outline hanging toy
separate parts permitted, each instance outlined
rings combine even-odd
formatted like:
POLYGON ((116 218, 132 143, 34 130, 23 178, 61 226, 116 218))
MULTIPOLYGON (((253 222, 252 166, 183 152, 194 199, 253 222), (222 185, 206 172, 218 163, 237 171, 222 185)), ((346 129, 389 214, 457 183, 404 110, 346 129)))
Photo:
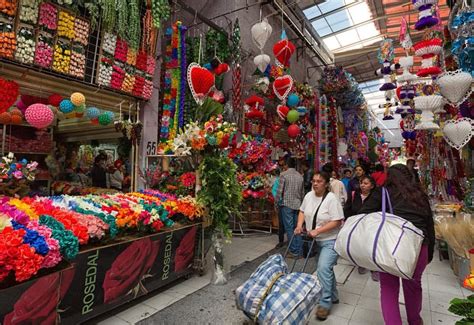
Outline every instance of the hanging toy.
POLYGON ((401 57, 399 60, 400 67, 404 70, 403 71, 401 75, 397 76, 397 81, 401 83, 404 82, 411 82, 417 79, 417 76, 411 73, 410 74, 410 69, 413 65, 413 56, 407 56, 405 57, 401 57))
POLYGON ((416 138, 415 123, 415 119, 413 114, 405 114, 400 122, 400 127, 402 131, 402 135, 403 139, 408 140, 415 140, 416 138))
POLYGON ((433 5, 436 5, 438 1, 436 0, 413 0, 413 5, 419 12, 419 20, 416 22, 415 27, 416 30, 421 30, 432 27, 438 24, 438 19, 435 14, 433 9, 433 5))
POLYGON ((264 104, 264 100, 260 97, 255 95, 253 95, 245 101, 245 104, 244 108, 246 111, 246 116, 248 119, 261 120, 263 119, 265 115, 261 108, 263 108, 264 104))
POLYGON ((385 92, 385 100, 386 100, 385 104, 383 104, 379 105, 379 108, 383 108, 384 110, 384 115, 383 120, 392 120, 394 119, 392 111, 393 104, 392 103, 392 99, 394 95, 394 91, 392 90, 388 90, 386 91, 385 92))
POLYGON ((288 40, 285 30, 282 30, 281 40, 274 45, 273 50, 274 55, 276 60, 276 65, 280 67, 281 68, 285 68, 289 67, 289 65, 290 59, 294 52, 295 52, 296 48, 292 42, 288 40))
POLYGON ((395 56, 394 52, 393 43, 393 39, 387 39, 382 41, 377 56, 380 64, 382 64, 382 68, 379 69, 374 73, 378 76, 383 76, 384 80, 384 84, 378 89, 381 91, 386 91, 396 89, 396 85, 392 82, 392 78, 391 76, 394 72, 400 68, 400 64, 391 64, 395 56))
POLYGON ((414 99, 416 90, 414 86, 410 85, 403 85, 405 86, 398 87, 397 90, 397 96, 400 102, 400 104, 397 108, 395 112, 397 114, 415 114, 414 103, 414 99))
POLYGON ((421 67, 419 71, 417 72, 417 76, 422 77, 431 76, 435 76, 443 72, 439 66, 439 55, 443 49, 442 44, 442 38, 431 38, 429 39, 423 40, 417 43, 413 46, 415 50, 415 55, 422 57, 421 67))

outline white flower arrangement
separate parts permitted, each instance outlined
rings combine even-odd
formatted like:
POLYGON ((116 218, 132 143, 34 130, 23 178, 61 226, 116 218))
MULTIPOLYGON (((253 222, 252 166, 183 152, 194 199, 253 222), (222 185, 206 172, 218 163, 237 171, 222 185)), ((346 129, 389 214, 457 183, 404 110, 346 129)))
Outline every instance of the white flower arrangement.
POLYGON ((107 88, 110 84, 112 76, 113 68, 111 65, 108 65, 101 62, 99 70, 98 83, 103 86, 107 86, 107 88))
POLYGON ((26 28, 21 28, 17 35, 17 46, 15 54, 15 59, 20 62, 27 64, 32 64, 34 60, 35 52, 35 42, 33 38, 33 32, 26 28))
POLYGON ((111 55, 114 55, 116 46, 117 36, 113 34, 109 33, 105 33, 104 36, 104 38, 102 44, 102 50, 107 53, 111 55))
POLYGON ((38 13, 39 5, 40 1, 36 0, 22 0, 20 9, 19 18, 21 22, 30 23, 34 25, 36 25, 38 18, 38 13))

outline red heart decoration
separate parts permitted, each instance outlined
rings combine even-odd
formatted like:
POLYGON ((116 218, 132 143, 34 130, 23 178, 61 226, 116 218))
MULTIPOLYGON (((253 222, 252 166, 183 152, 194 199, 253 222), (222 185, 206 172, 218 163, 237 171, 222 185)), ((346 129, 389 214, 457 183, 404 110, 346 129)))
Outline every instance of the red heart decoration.
POLYGON ((273 52, 276 59, 279 64, 284 67, 288 67, 289 66, 289 62, 291 57, 295 51, 296 48, 295 48, 294 44, 287 39, 283 39, 276 43, 273 48, 273 52))
POLYGON ((225 63, 221 63, 216 69, 215 72, 217 75, 220 75, 229 71, 230 70, 229 65, 225 63))
POLYGON ((198 104, 202 104, 204 98, 209 92, 215 83, 215 76, 208 70, 202 67, 196 63, 191 63, 188 68, 187 74, 188 82, 191 91, 194 98, 198 104))
POLYGON ((293 80, 291 76, 290 75, 287 75, 276 78, 273 84, 273 89, 275 94, 280 100, 284 101, 293 87, 293 80))
POLYGON ((279 115, 280 119, 285 120, 287 115, 289 111, 289 108, 287 106, 283 105, 278 105, 277 109, 278 117, 279 115))
POLYGON ((15 102, 16 101, 18 96, 19 96, 19 88, 18 84, 14 81, 10 81, 0 78, 0 113, 6 112, 15 102))

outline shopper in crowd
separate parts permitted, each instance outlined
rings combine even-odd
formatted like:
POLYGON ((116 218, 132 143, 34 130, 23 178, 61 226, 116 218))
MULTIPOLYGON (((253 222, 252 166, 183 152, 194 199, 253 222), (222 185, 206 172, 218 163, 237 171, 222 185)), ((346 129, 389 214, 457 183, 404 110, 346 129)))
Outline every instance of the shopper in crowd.
POLYGON ((339 200, 335 194, 330 191, 330 175, 324 171, 315 173, 313 180, 313 191, 307 193, 300 208, 295 234, 301 234, 303 231, 303 223, 305 223, 308 235, 316 239, 316 244, 320 250, 319 257, 317 263, 317 274, 322 287, 322 293, 316 313, 318 320, 326 320, 333 304, 339 302, 334 271, 334 266, 337 262, 338 256, 334 249, 335 241, 344 217, 343 210, 339 200))
POLYGON ((336 175, 332 163, 327 163, 322 167, 322 171, 330 175, 330 191, 335 194, 335 195, 343 207, 347 199, 347 193, 344 185, 341 181, 337 179, 337 172, 336 175))
POLYGON ((416 164, 416 160, 413 158, 408 158, 406 164, 412 176, 413 180, 417 183, 421 183, 417 169, 415 169, 416 164))
POLYGON ((312 189, 312 185, 313 169, 310 162, 309 161, 305 161, 303 165, 303 172, 304 186, 304 190, 305 194, 311 191, 312 189))
POLYGON ((349 193, 349 183, 351 179, 352 175, 352 171, 349 169, 344 169, 343 173, 344 175, 344 176, 341 180, 343 183, 345 187, 347 193, 349 193))
POLYGON ((110 188, 120 191, 123 189, 124 173, 125 166, 124 166, 122 161, 117 159, 114 163, 113 170, 110 174, 110 188))
MULTIPOLYGON (((360 211, 367 200, 372 194, 376 187, 376 183, 374 179, 370 176, 365 175, 360 178, 360 188, 357 190, 352 192, 348 194, 348 199, 344 207, 344 215, 345 219, 346 219, 352 216, 360 214, 360 211)), ((379 281, 378 272, 371 271, 371 276, 374 281, 379 281)), ((359 274, 367 274, 368 270, 360 266, 358 269, 359 274)))
POLYGON ((377 186, 383 186, 385 183, 387 176, 385 169, 385 168, 381 163, 377 163, 376 162, 374 170, 375 169, 371 176, 375 181, 377 186))
POLYGON ((104 155, 100 154, 95 158, 94 163, 94 165, 91 170, 90 174, 92 181, 92 186, 96 187, 105 188, 107 187, 107 183, 106 166, 107 157, 104 155))
MULTIPOLYGON (((275 248, 277 249, 285 246, 284 235, 285 231, 281 214, 281 209, 277 203, 276 215, 277 214, 279 224, 278 229, 278 237, 279 241, 275 248)), ((275 170, 274 173, 275 175, 271 188, 273 199, 276 200, 277 193, 280 180, 280 169, 281 168, 283 168, 283 164, 279 164, 280 167, 275 170)))
MULTIPOLYGON (((434 225, 432 213, 428 197, 419 183, 414 180, 412 173, 408 167, 402 164, 397 164, 388 168, 388 174, 385 186, 388 191, 394 214, 410 222, 415 226, 422 231, 425 237, 417 262, 413 277, 411 280, 402 279, 402 280, 408 324, 423 324, 420 314, 422 307, 422 288, 421 281, 422 275, 427 265, 433 258, 435 239, 434 225)), ((382 312, 385 323, 389 325, 402 324, 398 301, 400 282, 400 278, 389 274, 380 272, 381 300, 382 312)), ((382 191, 379 187, 366 201, 360 211, 360 213, 369 213, 381 211, 382 207, 382 191)))
POLYGON ((354 172, 354 176, 349 183, 349 189, 348 193, 352 193, 354 191, 358 190, 360 187, 360 180, 362 176, 366 175, 366 172, 362 165, 359 165, 355 167, 354 172))
MULTIPOLYGON (((292 157, 288 159, 287 165, 288 169, 282 173, 281 172, 277 194, 275 200, 275 204, 277 208, 281 209, 281 214, 284 227, 289 241, 292 238, 297 222, 299 208, 300 208, 302 200, 304 196, 303 177, 296 169, 296 159, 292 157)), ((302 239, 299 235, 294 237, 289 248, 289 257, 294 258, 300 258, 302 254, 302 239)))

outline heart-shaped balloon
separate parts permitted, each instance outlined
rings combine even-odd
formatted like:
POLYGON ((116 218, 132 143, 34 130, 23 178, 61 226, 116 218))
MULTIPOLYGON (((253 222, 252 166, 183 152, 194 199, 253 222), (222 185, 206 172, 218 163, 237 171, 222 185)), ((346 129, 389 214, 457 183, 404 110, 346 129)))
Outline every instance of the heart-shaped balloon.
POLYGON ((7 80, 0 78, 0 113, 6 112, 16 101, 18 96, 19 96, 19 87, 18 85, 15 81, 7 80))
POLYGON ((257 67, 260 72, 264 73, 268 66, 270 62, 270 58, 268 55, 264 54, 260 54, 255 57, 253 61, 254 61, 254 63, 257 67))
POLYGON ((278 105, 277 109, 277 113, 281 120, 286 120, 286 116, 287 116, 290 110, 287 106, 283 105, 278 105))
POLYGON ((470 73, 465 72, 460 70, 453 71, 447 72, 438 78, 438 86, 439 84, 441 94, 452 103, 456 104, 462 100, 468 93, 471 89, 472 77, 470 73))
POLYGON ((289 75, 286 75, 276 78, 273 84, 273 89, 275 94, 281 101, 285 101, 293 86, 293 78, 289 75))
POLYGON ((470 140, 473 135, 473 120, 466 118, 462 118, 457 120, 450 120, 446 121, 443 130, 443 136, 447 143, 451 146, 459 150, 467 144, 470 140))
POLYGON ((276 43, 273 48, 273 52, 275 57, 277 61, 277 65, 279 65, 283 67, 288 67, 291 56, 292 56, 296 49, 293 43, 287 39, 283 39, 276 43))
POLYGON ((215 83, 215 76, 208 70, 202 67, 196 63, 191 63, 188 68, 187 73, 187 77, 189 86, 194 99, 200 105, 204 102, 204 97, 208 94, 215 83))
POLYGON ((266 18, 265 17, 262 21, 252 26, 251 31, 252 39, 256 46, 262 51, 264 47, 272 32, 272 28, 270 24, 268 22, 266 18))

